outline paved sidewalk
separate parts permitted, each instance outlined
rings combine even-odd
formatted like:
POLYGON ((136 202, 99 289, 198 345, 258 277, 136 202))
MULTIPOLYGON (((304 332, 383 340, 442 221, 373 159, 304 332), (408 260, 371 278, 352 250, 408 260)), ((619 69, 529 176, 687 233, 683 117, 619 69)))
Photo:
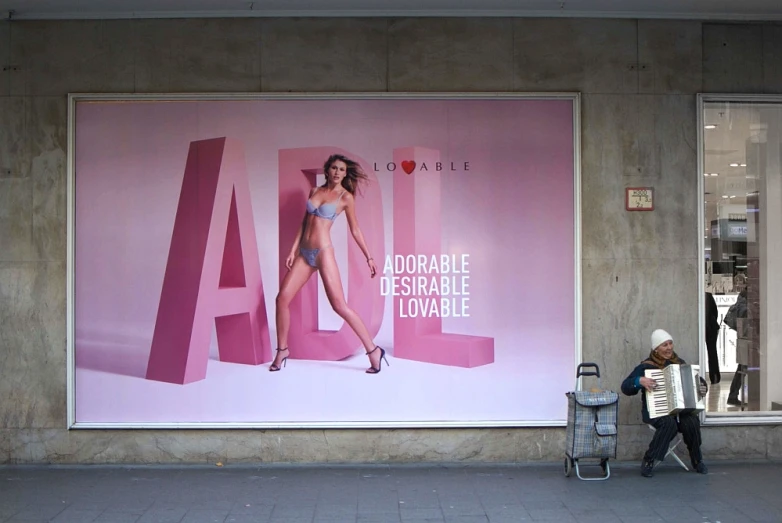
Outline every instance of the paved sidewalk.
MULTIPOLYGON (((24 521, 142 523, 351 522, 394 522, 503 523, 531 521, 627 523, 671 522, 682 523, 782 522, 782 463, 764 462, 710 462, 710 474, 705 476, 683 471, 674 463, 659 466, 653 479, 641 478, 638 463, 611 463, 611 477, 605 481, 582 481, 574 476, 565 478, 561 464, 502 466, 261 466, 119 467, 97 466, 61 467, 0 467, 0 522, 24 521)), ((582 476, 600 470, 594 466, 582 466, 582 476)))

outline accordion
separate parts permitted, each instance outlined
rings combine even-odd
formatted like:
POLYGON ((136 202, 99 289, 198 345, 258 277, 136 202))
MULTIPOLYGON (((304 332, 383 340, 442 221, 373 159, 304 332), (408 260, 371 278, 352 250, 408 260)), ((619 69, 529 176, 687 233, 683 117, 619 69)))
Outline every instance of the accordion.
POLYGON ((661 369, 648 369, 644 371, 645 377, 656 380, 657 386, 653 391, 645 391, 648 411, 651 419, 666 415, 672 415, 684 412, 705 410, 704 398, 700 393, 700 365, 680 364, 673 364, 661 369))

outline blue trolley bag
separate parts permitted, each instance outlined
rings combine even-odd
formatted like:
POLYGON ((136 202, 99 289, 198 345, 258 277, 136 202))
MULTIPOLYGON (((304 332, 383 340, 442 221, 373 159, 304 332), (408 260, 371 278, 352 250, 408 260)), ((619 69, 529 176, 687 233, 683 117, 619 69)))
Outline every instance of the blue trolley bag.
POLYGON ((616 458, 617 436, 617 420, 619 395, 615 392, 603 390, 598 365, 594 363, 580 363, 577 368, 575 391, 566 393, 568 400, 568 410, 566 442, 565 475, 569 478, 574 468, 580 480, 604 480, 610 478, 609 458, 616 458), (581 477, 578 461, 583 458, 597 459, 602 471, 602 476, 594 477, 581 477), (599 386, 588 391, 579 389, 579 379, 583 376, 596 376, 599 386))

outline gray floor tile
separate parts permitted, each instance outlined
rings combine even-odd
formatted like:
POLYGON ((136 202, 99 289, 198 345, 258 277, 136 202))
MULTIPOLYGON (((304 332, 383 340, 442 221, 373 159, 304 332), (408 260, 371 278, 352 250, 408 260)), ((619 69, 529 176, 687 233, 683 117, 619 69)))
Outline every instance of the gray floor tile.
POLYGON ((439 508, 405 508, 400 508, 400 513, 402 521, 430 519, 440 519, 444 518, 443 511, 439 508))
POLYGON ((246 514, 229 514, 225 520, 225 523, 266 523, 270 521, 270 517, 266 516, 246 514))
POLYGON ((431 521, 446 523, 512 523, 538 521, 594 523, 734 523, 782 522, 782 498, 776 491, 782 480, 782 464, 771 462, 744 464, 710 463, 712 473, 705 477, 664 468, 650 480, 637 476, 637 463, 612 464, 612 477, 606 482, 585 482, 563 476, 558 465, 550 464, 518 466, 479 466, 283 467, 222 469, 218 473, 201 467, 140 467, 136 469, 83 467, 0 467, 0 522, 24 521, 118 523, 296 523, 300 521, 328 523, 405 523, 431 521))
POLYGON ((96 520, 100 516, 103 511, 99 510, 74 510, 69 507, 69 508, 60 513, 50 521, 53 523, 90 523, 96 520))
POLYGON ((140 514, 136 514, 123 512, 117 512, 113 513, 103 512, 99 517, 94 520, 94 523, 136 523, 140 517, 140 514))
POLYGON ((460 503, 444 504, 441 505, 442 514, 447 518, 454 516, 485 516, 486 512, 482 504, 467 503, 459 504, 460 503))
POLYGON ((188 511, 181 520, 181 523, 223 523, 228 516, 227 512, 223 511, 199 510, 194 509, 188 511))
POLYGON ((68 508, 66 504, 44 505, 36 505, 29 505, 18 511, 13 517, 17 520, 50 520, 66 510, 68 508))
POLYGON ((399 514, 387 513, 385 514, 359 514, 357 517, 357 523, 400 523, 401 521, 399 514))
POLYGON ((158 509, 153 508, 144 513, 139 519, 137 523, 177 523, 181 522, 189 510, 183 507, 178 508, 158 509))

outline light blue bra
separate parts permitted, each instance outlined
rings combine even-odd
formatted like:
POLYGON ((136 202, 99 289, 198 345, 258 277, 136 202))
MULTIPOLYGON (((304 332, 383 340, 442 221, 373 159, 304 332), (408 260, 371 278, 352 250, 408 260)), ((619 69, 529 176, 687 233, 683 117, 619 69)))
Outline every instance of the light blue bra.
POLYGON ((343 191, 337 199, 333 202, 320 204, 320 207, 315 207, 310 199, 307 200, 306 205, 306 212, 315 216, 333 221, 336 220, 338 203, 346 191, 343 191))

